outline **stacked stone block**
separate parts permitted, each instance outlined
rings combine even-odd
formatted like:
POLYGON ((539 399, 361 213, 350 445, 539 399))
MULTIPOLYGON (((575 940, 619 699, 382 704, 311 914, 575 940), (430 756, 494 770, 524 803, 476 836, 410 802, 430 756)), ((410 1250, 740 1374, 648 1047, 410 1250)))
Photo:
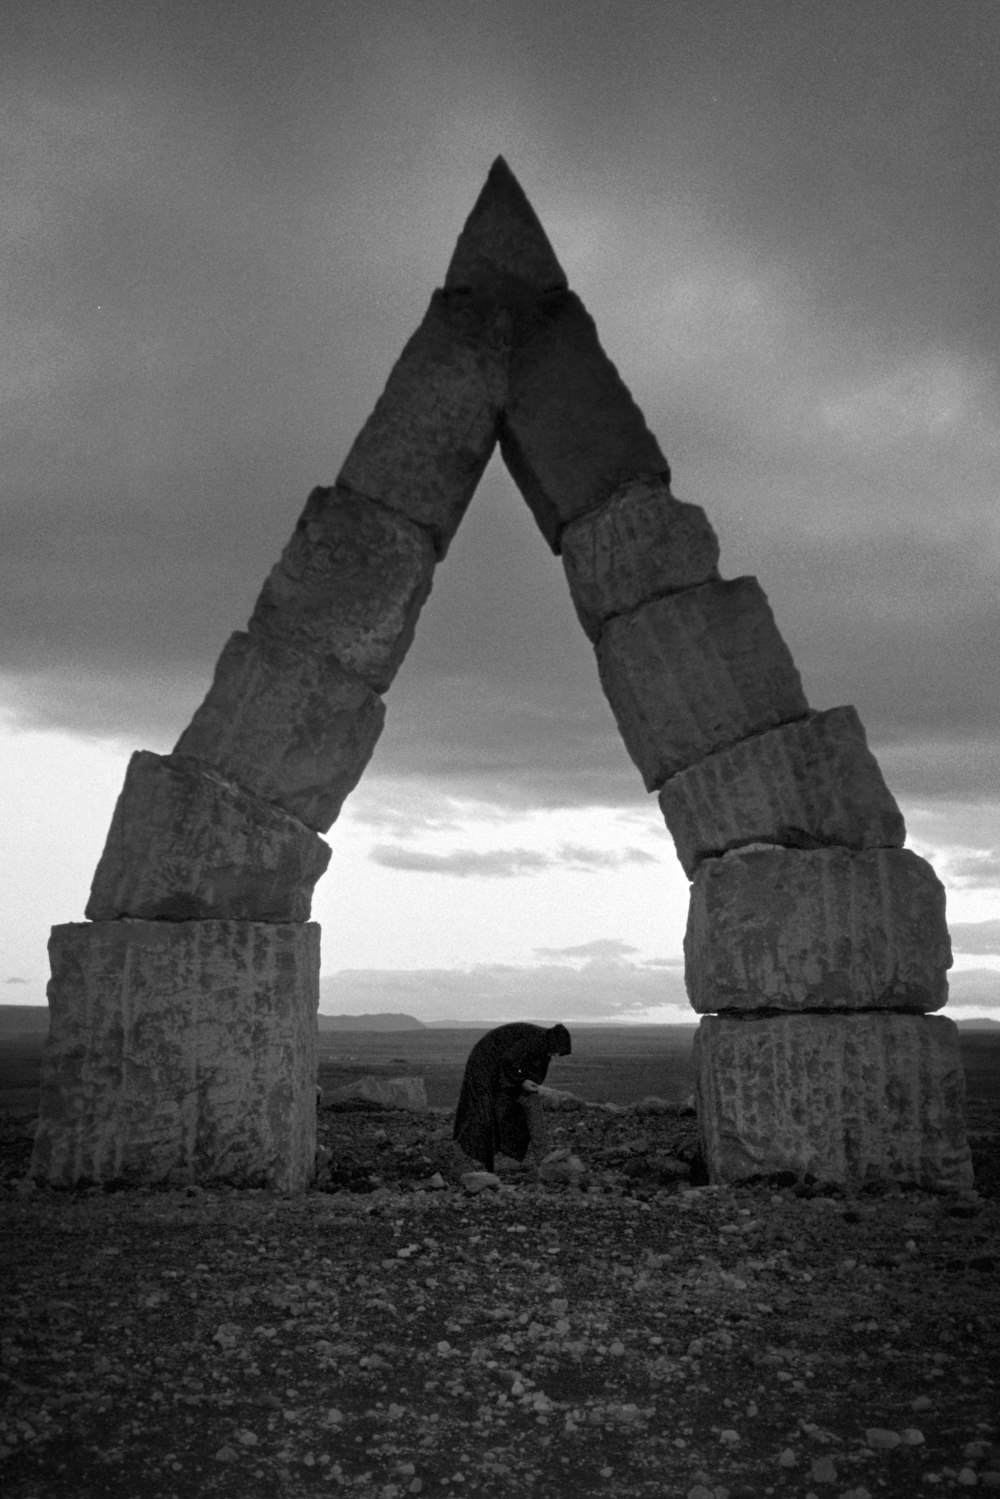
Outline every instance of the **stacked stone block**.
POLYGON ((659 803, 686 874, 693 879, 701 861, 756 842, 806 849, 836 846, 853 849, 902 847, 905 840, 904 821, 868 746, 858 715, 851 706, 809 715, 738 742, 669 777, 660 790, 659 803))
POLYGON ((669 465, 611 361, 601 348, 594 323, 578 298, 569 292, 553 292, 520 309, 515 319, 510 368, 510 387, 499 433, 503 459, 553 549, 558 551, 563 527, 637 477, 669 477, 669 465))
POLYGON ((712 1015, 702 1020, 696 1039, 699 1121, 714 1179, 731 1181, 778 1173, 856 1185, 868 1181, 912 1182, 939 1189, 962 1188, 972 1182, 964 1123, 964 1076, 953 1023, 942 1017, 895 1011, 859 1010, 849 1014, 829 1012, 781 1013, 744 1019, 712 1015))
POLYGON ((628 751, 659 803, 692 887, 685 946, 686 980, 692 1007, 705 1017, 697 1045, 700 1128, 711 1179, 792 1171, 858 1181, 886 1175, 946 1189, 967 1186, 972 1177, 961 1117, 961 1071, 954 1025, 925 1015, 945 1005, 950 954, 943 888, 927 863, 902 847, 906 830, 852 707, 810 711, 795 666, 756 579, 720 579, 717 545, 700 509, 677 502, 663 481, 637 475, 562 531, 563 561, 574 604, 595 649, 600 678, 628 751), (929 1098, 938 1096, 945 1116, 932 1121, 929 1098), (832 1067, 837 1078, 825 1091, 816 1084, 832 1067))
POLYGON ((385 702, 359 677, 344 668, 332 657, 318 657, 262 635, 239 631, 229 639, 219 659, 208 694, 174 748, 174 754, 199 763, 240 784, 260 799, 290 812, 309 828, 323 833, 334 823, 348 794, 357 784, 381 734, 385 717, 385 702))
POLYGON ((115 1182, 227 1182, 301 1192, 313 1175, 315 1152, 316 993, 319 967, 319 927, 314 923, 116 920, 55 926, 50 939, 50 1031, 42 1066, 40 1111, 31 1171, 54 1186, 115 1182))

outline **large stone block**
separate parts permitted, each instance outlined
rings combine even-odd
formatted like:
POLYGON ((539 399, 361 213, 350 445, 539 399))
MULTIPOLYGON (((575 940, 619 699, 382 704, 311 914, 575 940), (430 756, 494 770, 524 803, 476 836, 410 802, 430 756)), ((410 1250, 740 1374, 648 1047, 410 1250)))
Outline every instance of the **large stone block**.
POLYGON ((625 484, 599 507, 567 525, 561 535, 562 562, 576 611, 589 638, 596 640, 606 619, 628 612, 653 598, 718 579, 719 544, 702 508, 673 498, 668 484, 658 479, 636 479, 625 484))
POLYGON ((615 367, 601 347, 593 321, 575 294, 558 292, 539 299, 516 317, 508 400, 499 434, 503 459, 553 550, 558 551, 561 530, 569 521, 604 501, 627 481, 642 476, 659 476, 669 481, 669 465, 615 367))
POLYGON ((845 706, 814 714, 751 737, 708 757, 666 780, 658 799, 685 872, 692 878, 700 861, 748 843, 765 842, 800 848, 840 845, 850 848, 903 846, 905 822, 867 745, 864 730, 854 708, 845 706))
POLYGON ((505 400, 510 317, 495 303, 456 292, 436 292, 424 320, 402 352, 373 411, 352 446, 336 484, 380 502, 426 528, 432 536, 438 558, 444 556, 496 444, 500 411, 505 400))
POLYGON ((249 632, 286 643, 307 654, 335 659, 380 693, 390 685, 411 643, 418 615, 431 588, 435 558, 430 534, 390 510, 341 488, 314 489, 281 558, 268 576, 250 620, 249 632))
POLYGON ((900 849, 847 850, 830 848, 802 851, 757 847, 703 862, 693 880, 684 945, 689 1000, 698 1013, 728 1010, 890 1009, 932 1012, 947 1003, 947 972, 952 960, 945 915, 945 891, 930 865, 911 851, 900 849))
POLYGON ((487 180, 459 236, 446 276, 445 289, 474 290, 501 302, 514 302, 553 290, 566 290, 567 278, 528 199, 503 158, 497 157, 490 169, 487 180))
POLYGON ((708 1017, 700 1023, 695 1045, 696 1093, 702 1147, 711 1180, 722 1183, 783 1172, 856 1187, 874 1181, 910 1182, 934 1190, 966 1189, 972 1185, 972 1169, 964 1122, 965 1085, 956 1026, 947 1018, 884 1013, 827 1015, 808 1014, 755 1018, 708 1017))
POLYGON ((85 912, 91 921, 112 921, 122 917, 176 921, 230 919, 264 922, 303 922, 308 920, 313 889, 330 860, 330 849, 318 835, 284 810, 254 798, 237 785, 195 762, 140 751, 132 755, 85 912))
POLYGON ((231 637, 220 656, 210 690, 174 749, 174 755, 188 757, 213 768, 262 799, 282 807, 313 830, 324 831, 334 822, 369 760, 385 721, 384 703, 364 682, 331 659, 311 655, 277 641, 238 632, 231 637))
POLYGON ((30 1175, 57 1187, 85 1182, 228 1182, 301 1192, 312 1178, 315 1156, 319 927, 314 923, 276 925, 240 922, 149 922, 129 921, 55 926, 50 939, 49 1034, 43 1054, 39 1111, 30 1175))
POLYGON ((629 754, 638 767, 648 790, 658 789, 671 776, 711 754, 754 733, 806 715, 808 708, 797 669, 774 621, 766 597, 754 577, 715 582, 655 600, 606 623, 596 649, 601 682, 629 754))

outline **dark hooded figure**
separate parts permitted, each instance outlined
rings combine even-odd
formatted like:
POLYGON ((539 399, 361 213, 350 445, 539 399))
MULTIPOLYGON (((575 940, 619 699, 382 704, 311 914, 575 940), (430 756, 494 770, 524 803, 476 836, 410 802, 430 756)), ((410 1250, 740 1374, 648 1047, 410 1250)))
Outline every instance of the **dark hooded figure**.
POLYGON ((571 1040, 567 1028, 560 1023, 549 1029, 528 1023, 509 1023, 487 1033, 474 1046, 467 1061, 452 1135, 466 1155, 483 1163, 492 1172, 496 1153, 501 1153, 522 1162, 532 1141, 528 1118, 519 1098, 533 1091, 545 1080, 551 1056, 571 1054, 571 1040))

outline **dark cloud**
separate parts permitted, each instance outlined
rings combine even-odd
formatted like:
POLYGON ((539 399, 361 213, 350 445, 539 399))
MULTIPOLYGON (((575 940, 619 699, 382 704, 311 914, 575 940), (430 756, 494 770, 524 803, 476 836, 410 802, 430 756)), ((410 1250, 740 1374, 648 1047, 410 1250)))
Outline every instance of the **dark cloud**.
POLYGON ((445 854, 433 854, 391 845, 377 845, 370 851, 370 858, 376 863, 390 868, 412 872, 449 875, 462 878, 471 877, 505 878, 536 873, 552 866, 554 861, 546 854, 530 849, 498 849, 482 852, 462 848, 445 854))
POLYGON ((8 985, 27 985, 30 981, 20 976, 12 976, 5 979, 4 983, 8 985))
POLYGON ((951 860, 948 865, 950 878, 963 886, 995 888, 1000 884, 1000 849, 987 853, 975 853, 951 860))
POLYGON ((688 1005, 681 970, 665 970, 624 963, 589 963, 580 968, 564 963, 525 966, 479 965, 466 969, 376 970, 344 970, 320 979, 320 1009, 327 1013, 405 1012, 422 1019, 483 1017, 487 1021, 526 1019, 542 1022, 639 1017, 653 1007, 676 1006, 676 1020, 691 1023, 696 1019, 688 1005))
POLYGON ((600 871, 620 868, 625 865, 654 863, 658 862, 655 857, 644 850, 632 847, 619 850, 605 850, 588 848, 580 845, 564 844, 559 851, 558 859, 572 869, 587 871, 600 871))
MULTIPOLYGON (((9 174, 2 227, 12 313, 1 387, 5 418, 4 659, 10 705, 22 721, 166 749, 191 717, 227 635, 241 627, 313 484, 331 480, 426 304, 494 153, 507 153, 674 467, 680 493, 704 505, 721 536, 724 570, 759 575, 817 706, 855 702, 899 793, 984 797, 1000 772, 995 676, 1000 571, 993 510, 999 472, 994 202, 1000 127, 994 92, 1000 11, 988 0, 949 7, 850 1, 821 13, 766 0, 752 7, 576 4, 572 7, 336 6, 126 6, 37 0, 8 21, 0 70, 9 174)), ((648 803, 617 733, 561 575, 499 465, 493 466, 438 577, 395 686, 371 773, 425 782, 508 807, 648 803)))
MULTIPOLYGON (((1000 918, 978 922, 950 922, 949 927, 954 950, 967 954, 1000 956, 1000 918)), ((997 872, 994 868, 993 883, 997 878, 997 872)), ((1000 973, 994 979, 1000 985, 1000 973)))
POLYGON ((1000 1009, 1000 971, 988 969, 974 969, 955 972, 949 976, 949 1002, 951 1006, 957 1006, 1000 1009))
POLYGON ((456 849, 440 855, 395 845, 376 845, 370 852, 371 861, 386 867, 414 872, 466 877, 506 878, 534 874, 561 867, 578 872, 608 872, 630 864, 658 862, 653 856, 640 849, 605 850, 565 844, 552 853, 522 848, 486 850, 456 849))
POLYGON ((538 957, 575 958, 580 957, 591 959, 628 960, 637 950, 633 945, 616 938, 600 938, 587 943, 561 948, 536 947, 535 952, 538 957))

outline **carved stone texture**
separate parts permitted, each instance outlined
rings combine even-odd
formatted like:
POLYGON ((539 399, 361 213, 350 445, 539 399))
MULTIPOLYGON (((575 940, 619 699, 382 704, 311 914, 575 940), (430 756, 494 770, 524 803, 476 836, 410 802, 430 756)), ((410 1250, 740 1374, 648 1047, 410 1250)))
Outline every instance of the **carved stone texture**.
POLYGON ((385 705, 364 682, 329 659, 305 655, 300 650, 265 637, 238 633, 231 636, 219 660, 209 692, 174 749, 174 755, 188 757, 209 766, 261 798, 284 808, 308 827, 321 832, 330 827, 369 760, 384 723, 385 705))
POLYGON ((111 921, 121 917, 175 921, 226 919, 278 922, 308 921, 313 888, 330 860, 330 849, 318 835, 285 811, 249 795, 244 789, 193 762, 140 751, 132 755, 85 912, 91 921, 111 921))
POLYGON ((542 226, 524 192, 502 157, 495 159, 485 183, 457 241, 445 278, 445 290, 473 290, 501 302, 511 303, 549 291, 567 289, 567 280, 542 226))
POLYGON ((810 1014, 755 1018, 708 1017, 701 1022, 695 1041, 696 1093, 702 1147, 711 1181, 723 1182, 787 1172, 856 1187, 877 1180, 917 1184, 929 1190, 969 1189, 973 1178, 964 1120, 965 1087, 956 1026, 947 1018, 881 1013, 826 1015, 810 1014))
POLYGON ((561 535, 562 562, 576 611, 587 636, 596 642, 607 619, 631 611, 651 599, 718 579, 719 542, 701 507, 674 499, 668 484, 658 479, 636 479, 623 484, 606 503, 567 525, 561 535))
POLYGON ((849 850, 828 848, 806 851, 756 847, 702 862, 692 885, 684 947, 688 996, 695 1011, 862 1009, 938 1010, 947 1002, 947 970, 953 961, 945 917, 945 890, 929 864, 911 851, 900 849, 849 850))
POLYGON ((792 657, 775 624, 766 596, 753 577, 715 582, 649 602, 629 614, 608 620, 596 648, 600 678, 626 747, 640 771, 648 791, 658 789, 671 776, 711 754, 754 733, 806 715, 808 707, 792 657))
POLYGON ((314 489, 282 557, 267 578, 250 620, 249 632, 284 642, 308 654, 332 658, 364 680, 376 692, 387 690, 411 643, 418 615, 431 588, 435 558, 429 534, 390 510, 341 488, 314 489))
POLYGON ((669 465, 612 362, 601 348, 593 321, 576 295, 568 292, 546 295, 516 316, 508 401, 501 424, 500 442, 503 459, 553 551, 559 552, 562 527, 605 500, 630 479, 657 476, 669 482, 669 465))
POLYGON ((336 484, 380 502, 426 528, 433 539, 438 559, 444 556, 496 444, 500 410, 505 399, 510 317, 496 304, 468 294, 436 292, 421 326, 407 343, 374 410, 352 446, 336 484))
POLYGON ((39 1114, 30 1175, 56 1187, 84 1182, 227 1182, 303 1191, 314 1173, 316 1095, 319 928, 316 924, 119 921, 56 926, 50 938, 49 1032, 42 1063, 39 1114))
POLYGON ((847 705, 809 716, 753 736, 708 757, 667 780, 659 794, 660 806, 686 873, 692 878, 701 860, 749 843, 762 842, 800 848, 840 845, 851 848, 901 847, 905 839, 904 819, 867 744, 864 730, 854 708, 847 705))

